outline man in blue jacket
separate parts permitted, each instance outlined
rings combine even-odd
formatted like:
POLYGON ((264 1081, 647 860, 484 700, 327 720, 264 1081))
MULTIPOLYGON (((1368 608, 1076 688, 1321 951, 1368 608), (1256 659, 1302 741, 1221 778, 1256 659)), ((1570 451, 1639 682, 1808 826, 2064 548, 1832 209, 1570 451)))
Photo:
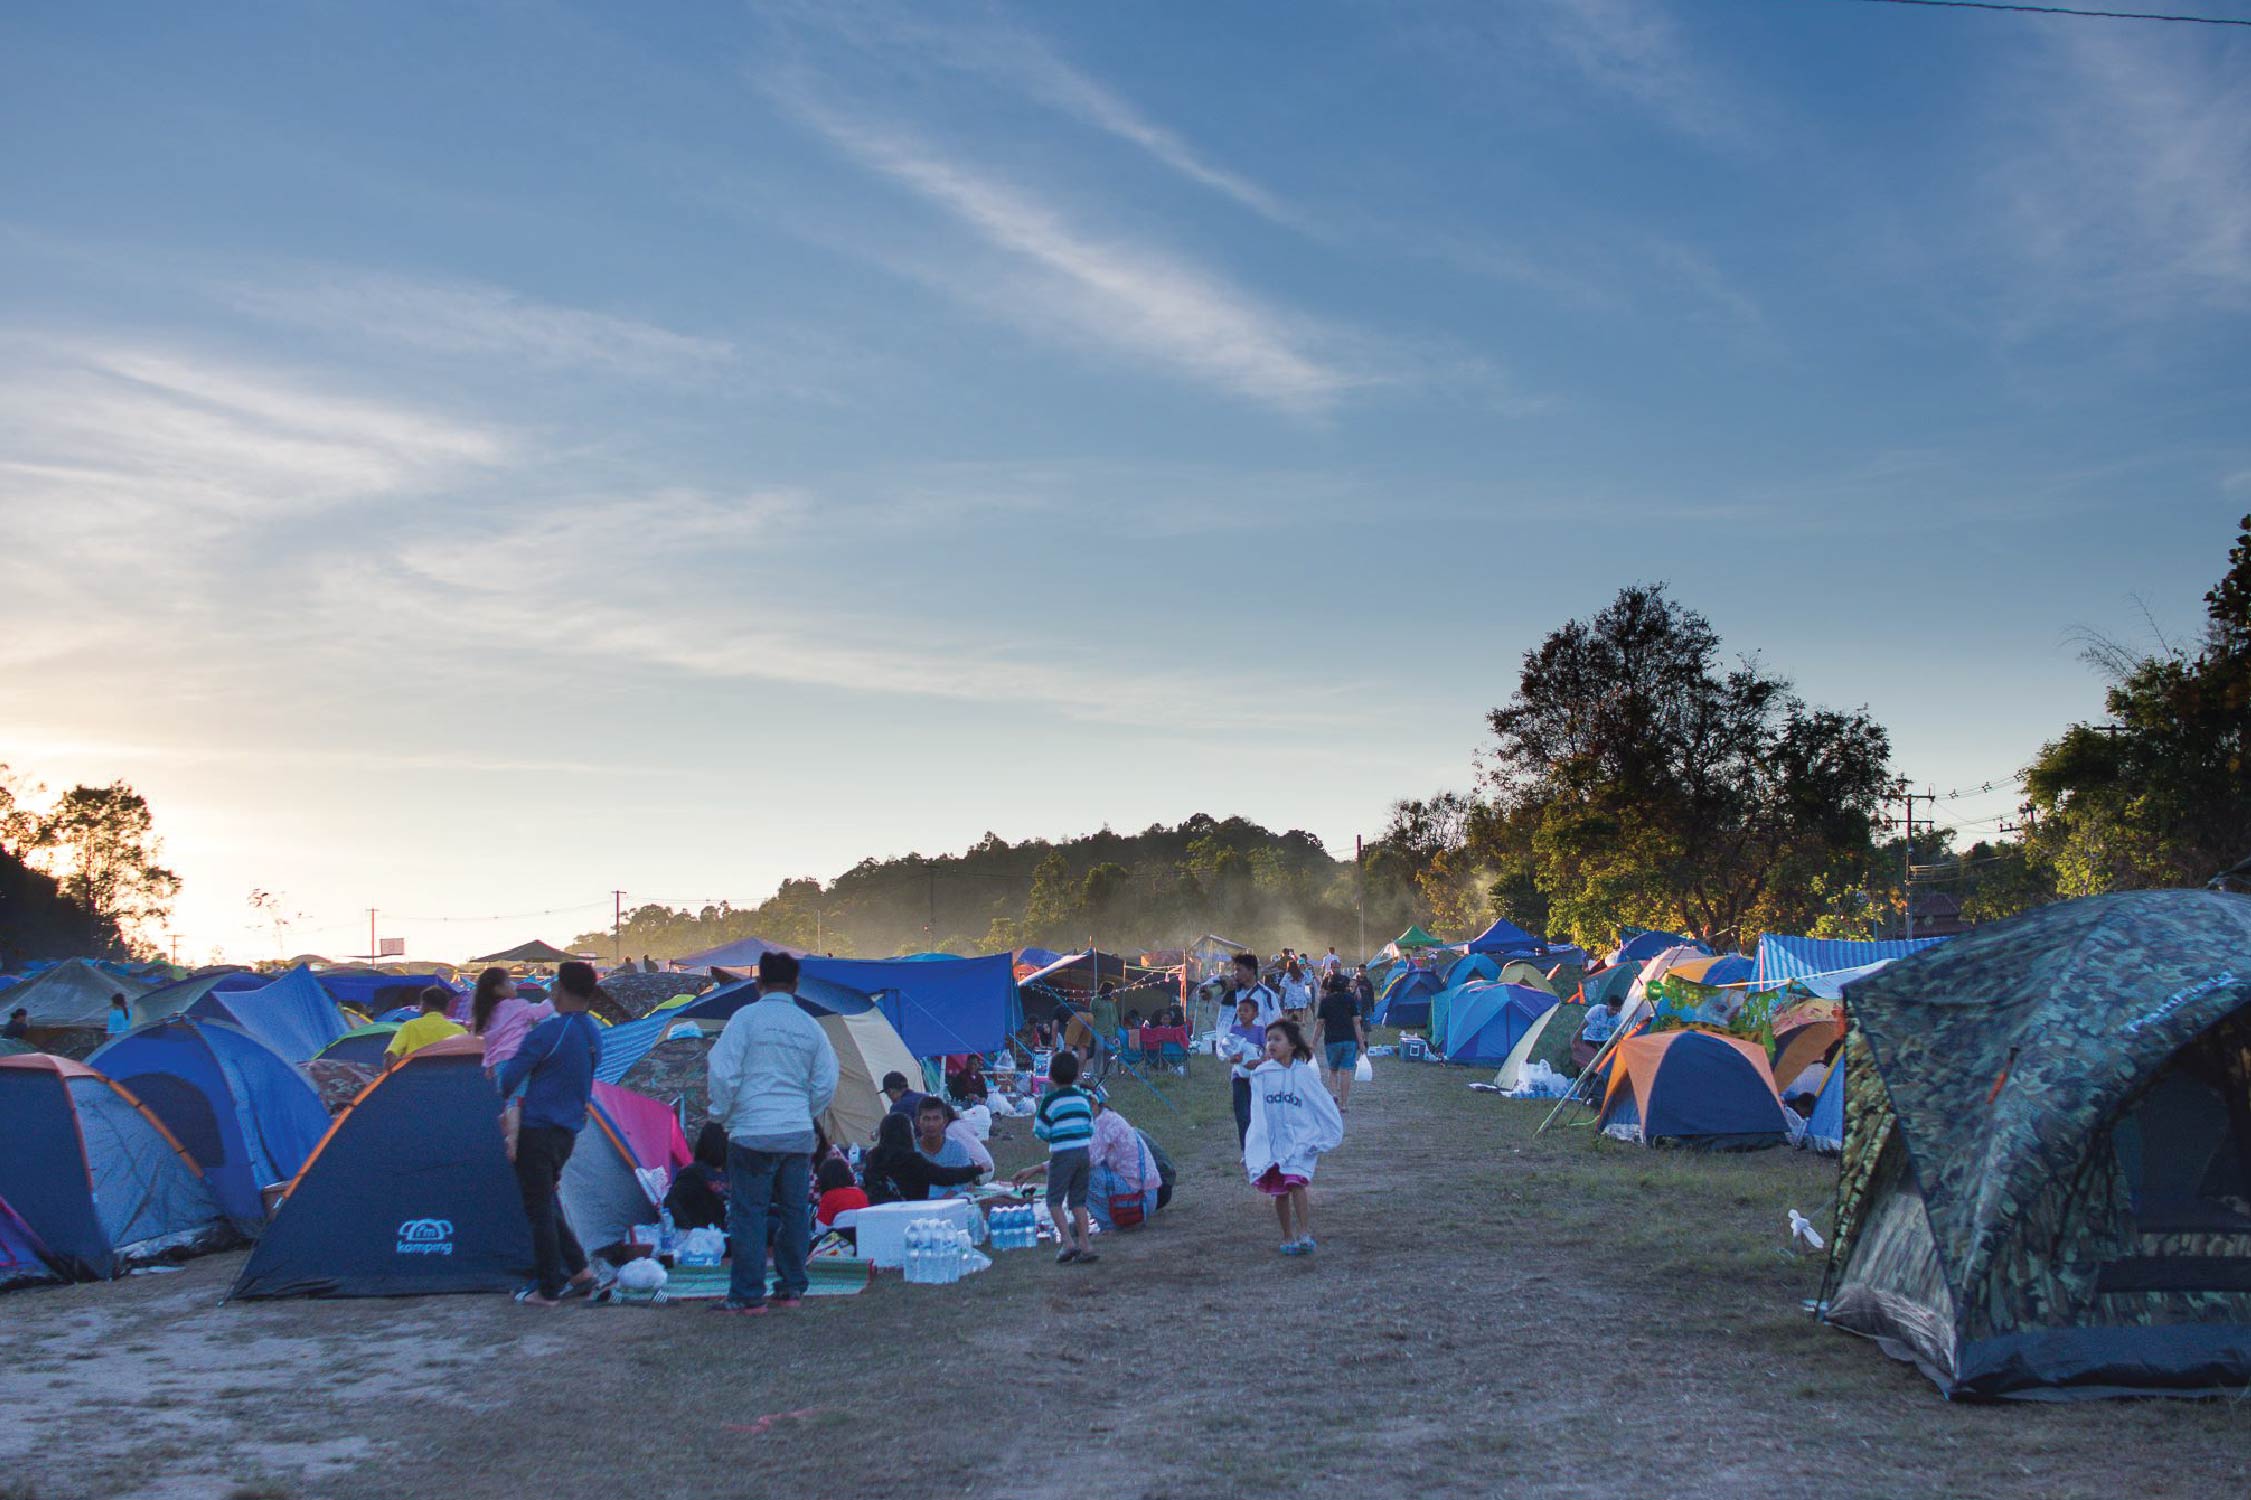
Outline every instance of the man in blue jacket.
POLYGON ((552 1308, 565 1296, 591 1288, 594 1279, 585 1254, 566 1219, 559 1198, 559 1182, 588 1116, 595 1069, 601 1054, 600 1027, 588 1012, 598 984, 593 967, 575 960, 561 964, 552 997, 556 1014, 530 1030, 519 1050, 502 1065, 497 1082, 504 1099, 523 1089, 515 1169, 532 1235, 536 1280, 516 1294, 518 1302, 552 1308))

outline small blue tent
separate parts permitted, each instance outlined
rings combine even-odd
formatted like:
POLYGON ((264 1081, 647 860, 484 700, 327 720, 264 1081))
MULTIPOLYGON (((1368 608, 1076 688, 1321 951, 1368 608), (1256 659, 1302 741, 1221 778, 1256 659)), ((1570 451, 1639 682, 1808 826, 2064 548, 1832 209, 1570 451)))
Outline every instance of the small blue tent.
POLYGON ((993 1052, 1007 1039, 1016 992, 1013 955, 1002 953, 974 958, 920 961, 868 961, 810 957, 802 963, 803 977, 871 997, 916 1058, 993 1052))
POLYGON ((530 1230, 497 1120, 503 1103, 482 1066, 482 1048, 455 1038, 412 1053, 337 1117, 329 1135, 298 1175, 229 1295, 235 1297, 378 1295, 513 1290, 526 1281, 532 1266, 530 1230))
POLYGON ((335 1001, 305 966, 298 966, 266 986, 252 991, 210 991, 187 1008, 188 1017, 230 1023, 266 1044, 291 1064, 308 1061, 350 1028, 335 1001))
POLYGON ((1844 1133, 1844 1094, 1846 1067, 1845 1054, 1840 1049, 1816 1098, 1812 1114, 1807 1121, 1801 1144, 1819 1153, 1833 1155, 1841 1153, 1844 1133))
POLYGON ((259 1190, 293 1178, 329 1128, 330 1117, 308 1080, 271 1048, 233 1026, 191 1017, 179 1017, 135 1030, 95 1051, 88 1063, 128 1089, 162 1123, 199 1166, 238 1232, 250 1237, 261 1232, 266 1221, 259 1190))
POLYGON ((1739 1150, 1769 1148, 1787 1139, 1788 1127, 1763 1048, 1740 1038, 1695 1030, 1635 1034, 1617 1045, 1597 1126, 1607 1135, 1648 1145, 1662 1142, 1704 1149, 1739 1150))
POLYGON ((1444 988, 1440 974, 1433 970, 1420 968, 1407 968, 1394 975, 1379 997, 1374 1017, 1377 1024, 1398 1028, 1427 1026, 1431 1018, 1431 1000, 1444 988))
POLYGON ((49 1263, 44 1248, 28 1225, 4 1199, 0 1199, 0 1291, 26 1285, 60 1281, 64 1279, 49 1263))
POLYGON ((1501 961, 1493 956, 1472 950, 1446 967, 1442 976, 1444 987, 1450 989, 1476 980, 1493 981, 1499 978, 1501 961))
POLYGON ((1686 945, 1708 953, 1706 946, 1685 937, 1654 930, 1644 930, 1634 935, 1621 944, 1612 962, 1636 961, 1645 962, 1670 948, 1686 945))
POLYGON ((1448 1063, 1499 1067, 1531 1027, 1559 1003, 1554 994, 1525 985, 1495 984, 1474 986, 1458 994, 1452 1006, 1443 1049, 1448 1063))
POLYGON ((1494 954, 1512 957, 1529 956, 1546 952, 1546 941, 1503 918, 1494 921, 1486 930, 1470 940, 1467 951, 1471 954, 1494 954))
MULTIPOLYGON (((532 1261, 529 1225, 499 1127, 500 1096, 482 1066, 482 1043, 457 1036, 411 1053, 337 1117, 334 1127, 297 1177, 263 1238, 242 1269, 230 1297, 367 1296, 513 1290, 529 1277, 532 1261)), ((639 1183, 623 1134, 597 1104, 580 1136, 560 1185, 565 1217, 589 1253, 621 1239, 627 1226, 653 1219, 656 1209, 639 1183)))
MULTIPOLYGON (((440 974, 399 975, 367 970, 324 971, 316 977, 316 983, 340 1006, 349 1006, 370 1017, 403 1006, 418 1006, 421 992, 432 985, 451 987, 440 974)), ((292 974, 311 972, 301 964, 292 974)))
POLYGON ((1739 954, 1729 954, 1717 958, 1704 972, 1697 982, 1707 986, 1723 986, 1749 983, 1756 978, 1757 967, 1755 959, 1739 954))
POLYGON ((51 1265, 75 1279, 108 1279, 123 1275, 131 1264, 171 1252, 219 1249, 235 1238, 226 1216, 192 1159, 131 1093, 84 1064, 40 1054, 0 1059, 0 1198, 14 1208, 45 1247, 51 1265))

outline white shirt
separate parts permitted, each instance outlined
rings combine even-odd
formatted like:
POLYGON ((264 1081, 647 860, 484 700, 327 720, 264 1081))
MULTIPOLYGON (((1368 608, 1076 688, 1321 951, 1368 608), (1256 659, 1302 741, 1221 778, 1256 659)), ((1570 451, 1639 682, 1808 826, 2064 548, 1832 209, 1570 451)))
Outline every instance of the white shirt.
POLYGON ((1249 989, 1235 989, 1226 996, 1222 1013, 1223 1027, 1232 1025, 1236 1007, 1246 998, 1255 1000, 1259 1007, 1256 1024, 1263 1027, 1280 1018, 1282 1011, 1281 1001, 1271 989, 1263 984, 1258 984, 1249 989))

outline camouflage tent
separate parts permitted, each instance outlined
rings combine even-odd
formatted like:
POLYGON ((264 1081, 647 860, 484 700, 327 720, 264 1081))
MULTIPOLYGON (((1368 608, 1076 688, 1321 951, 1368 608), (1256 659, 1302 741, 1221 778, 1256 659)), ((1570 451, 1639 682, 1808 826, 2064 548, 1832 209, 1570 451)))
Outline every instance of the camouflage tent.
POLYGON ((1835 1234, 1824 1293, 1826 1318, 1916 1362, 1950 1397, 2069 1396, 2205 1391, 2251 1383, 2251 896, 2181 890, 2120 893, 2066 902, 1962 935, 1849 986, 1844 1148, 1835 1234))

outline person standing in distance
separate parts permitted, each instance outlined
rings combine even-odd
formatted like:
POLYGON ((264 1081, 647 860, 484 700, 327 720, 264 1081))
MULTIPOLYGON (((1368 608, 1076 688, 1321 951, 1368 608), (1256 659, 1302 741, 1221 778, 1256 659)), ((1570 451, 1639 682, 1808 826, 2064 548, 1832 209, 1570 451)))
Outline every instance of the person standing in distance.
POLYGON ((757 983, 759 999, 730 1018, 708 1058, 708 1113, 727 1133, 728 1233, 732 1255, 729 1293, 714 1309, 745 1316, 798 1307, 808 1287, 811 1156, 816 1147, 816 1120, 829 1109, 839 1081, 838 1059, 822 1028, 795 1000, 800 964, 788 953, 770 950, 760 956, 757 983), (777 1283, 771 1303, 767 1296, 768 1208, 782 1215, 772 1247, 777 1283))

